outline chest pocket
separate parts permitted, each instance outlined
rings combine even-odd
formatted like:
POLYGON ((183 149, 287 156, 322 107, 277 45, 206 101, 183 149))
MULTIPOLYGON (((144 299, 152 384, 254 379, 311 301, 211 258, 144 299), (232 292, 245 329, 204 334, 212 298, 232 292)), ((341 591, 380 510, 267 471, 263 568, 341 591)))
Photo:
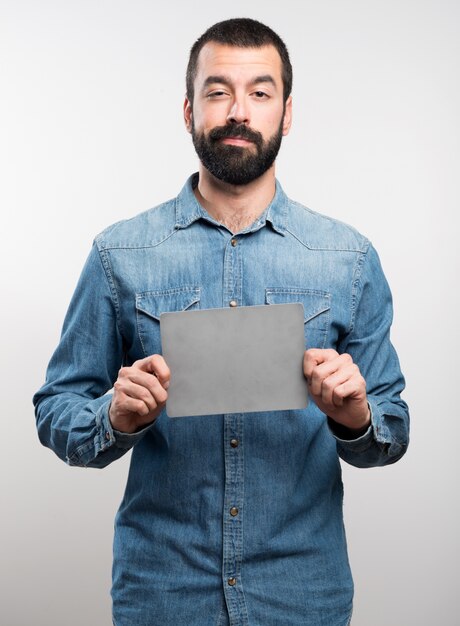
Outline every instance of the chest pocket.
POLYGON ((305 343, 306 349, 313 348, 325 348, 327 341, 330 319, 331 295, 327 292, 314 290, 291 288, 267 288, 265 291, 265 299, 267 304, 301 303, 304 308, 304 323, 305 343))
POLYGON ((166 290, 162 290, 143 292, 136 294, 136 318, 138 335, 145 356, 161 352, 160 323, 160 315, 167 312, 182 311, 195 309, 199 308, 200 300, 200 288, 193 286, 184 286, 177 288, 171 288, 166 290))

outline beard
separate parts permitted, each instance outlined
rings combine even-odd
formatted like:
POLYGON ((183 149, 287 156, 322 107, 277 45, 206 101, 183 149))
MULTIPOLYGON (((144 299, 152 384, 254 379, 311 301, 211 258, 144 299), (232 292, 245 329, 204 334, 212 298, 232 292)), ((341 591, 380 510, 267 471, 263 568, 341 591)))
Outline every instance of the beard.
POLYGON ((283 115, 278 129, 272 137, 265 142, 261 134, 257 131, 250 129, 244 124, 231 123, 221 127, 214 127, 206 137, 203 133, 197 133, 192 121, 192 139, 197 154, 204 167, 214 176, 221 181, 234 185, 246 185, 263 175, 273 164, 280 149, 283 133, 283 115), (239 137, 253 142, 255 153, 252 147, 245 147, 221 144, 220 140, 229 137, 239 137))

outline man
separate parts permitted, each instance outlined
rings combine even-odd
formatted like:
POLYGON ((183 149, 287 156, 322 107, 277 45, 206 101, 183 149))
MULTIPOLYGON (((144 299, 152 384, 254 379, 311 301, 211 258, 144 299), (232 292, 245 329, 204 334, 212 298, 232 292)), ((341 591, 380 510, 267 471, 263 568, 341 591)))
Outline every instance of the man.
POLYGON ((215 24, 193 45, 188 66, 184 118, 200 160, 199 172, 188 180, 177 198, 130 220, 113 225, 97 237, 70 306, 59 345, 49 365, 47 381, 35 397, 39 438, 71 465, 103 467, 133 449, 126 492, 117 515, 114 548, 113 588, 114 622, 118 626, 144 625, 231 626, 345 626, 351 619, 353 586, 348 562, 342 515, 342 487, 338 455, 357 467, 391 464, 401 458, 408 444, 408 412, 400 394, 405 384, 389 336, 392 313, 391 297, 376 254, 369 241, 348 226, 319 215, 288 199, 275 178, 275 160, 283 136, 290 132, 292 70, 285 45, 273 31, 254 20, 238 19, 215 24), (169 419, 164 409, 171 372, 161 354, 159 319, 161 312, 301 301, 305 312, 305 352, 303 368, 312 401, 306 410, 205 416, 169 419))

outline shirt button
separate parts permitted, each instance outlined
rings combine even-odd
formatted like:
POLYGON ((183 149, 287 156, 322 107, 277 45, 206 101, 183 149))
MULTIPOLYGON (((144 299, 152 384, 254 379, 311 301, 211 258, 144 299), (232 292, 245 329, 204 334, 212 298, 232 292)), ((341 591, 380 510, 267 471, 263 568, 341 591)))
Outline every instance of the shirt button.
POLYGON ((229 306, 232 307, 237 307, 237 302, 236 300, 232 300, 229 302, 229 306))
POLYGON ((231 244, 234 248, 237 244, 238 243, 236 238, 232 238, 231 240, 231 244))
POLYGON ((232 577, 230 578, 229 578, 227 582, 228 582, 228 585, 232 586, 236 585, 236 578, 232 577))
POLYGON ((230 510, 230 514, 232 517, 236 517, 238 515, 239 511, 237 507, 232 507, 230 510))
POLYGON ((234 448, 238 447, 239 443, 238 439, 233 438, 233 439, 230 440, 230 444, 232 448, 234 448))

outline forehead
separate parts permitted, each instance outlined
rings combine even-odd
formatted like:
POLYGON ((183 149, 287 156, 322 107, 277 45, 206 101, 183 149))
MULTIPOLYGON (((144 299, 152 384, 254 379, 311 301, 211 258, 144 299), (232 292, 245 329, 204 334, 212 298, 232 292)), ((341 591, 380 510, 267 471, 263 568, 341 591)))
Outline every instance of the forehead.
POLYGON ((201 84, 209 75, 221 75, 230 76, 238 79, 239 77, 249 79, 254 76, 271 74, 276 83, 282 84, 282 64, 280 56, 276 48, 272 45, 255 48, 245 48, 221 44, 214 42, 207 42, 199 52, 195 82, 201 84))

